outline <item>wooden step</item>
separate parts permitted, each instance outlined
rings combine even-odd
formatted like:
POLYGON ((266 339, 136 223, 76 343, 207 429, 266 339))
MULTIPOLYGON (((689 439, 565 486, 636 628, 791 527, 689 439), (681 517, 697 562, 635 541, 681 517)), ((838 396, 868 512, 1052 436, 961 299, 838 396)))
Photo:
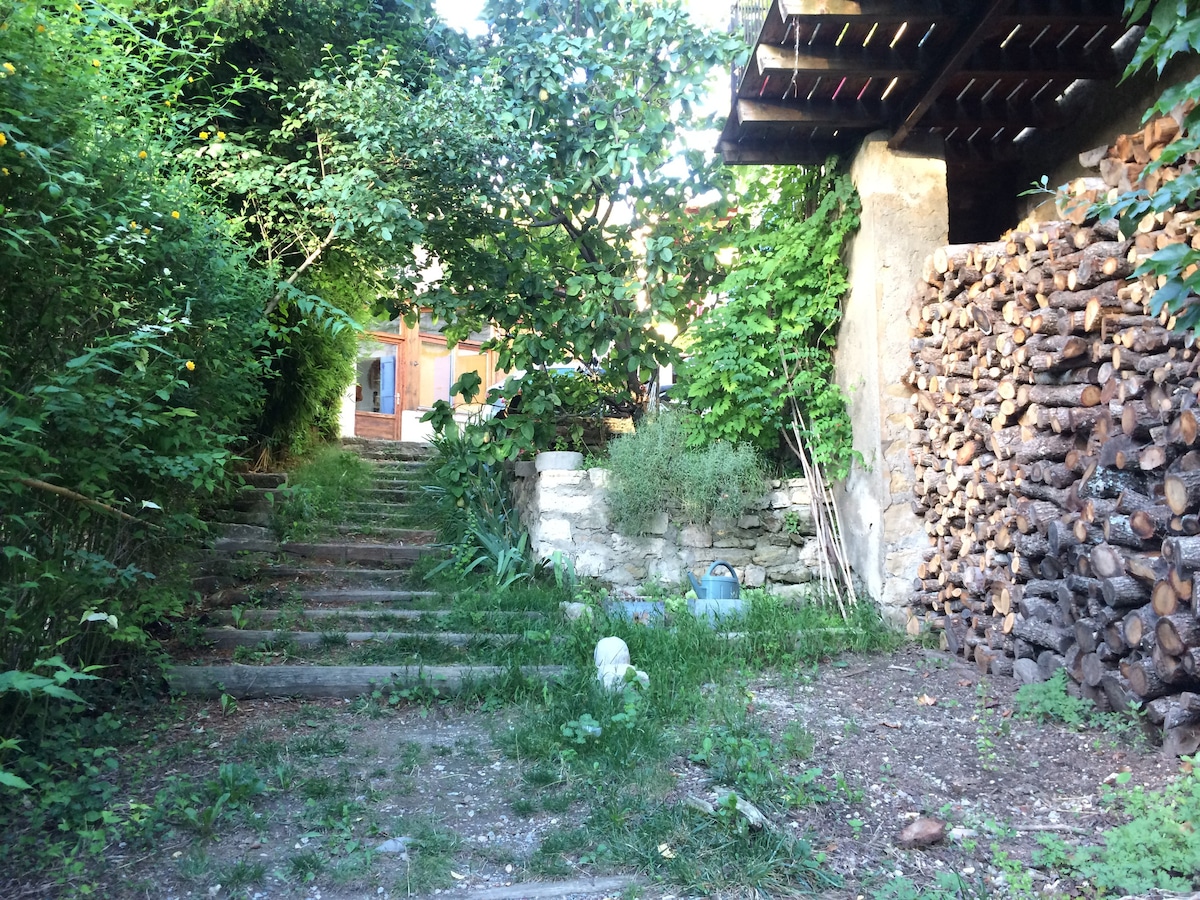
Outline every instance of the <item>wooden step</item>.
MULTIPOLYGON (((443 595, 432 591, 330 589, 332 590, 280 591, 280 599, 294 599, 303 603, 320 603, 349 606, 365 603, 403 603, 438 598, 443 595)), ((220 600, 231 605, 246 604, 252 605, 263 600, 263 593, 259 591, 250 591, 242 589, 232 589, 221 593, 220 600)))
POLYGON ((261 644, 288 641, 300 647, 317 647, 327 642, 329 634, 334 634, 351 644, 371 641, 390 642, 409 640, 422 640, 458 647, 465 647, 471 644, 502 643, 512 643, 522 641, 524 636, 515 634, 489 634, 444 632, 348 631, 319 632, 279 630, 238 629, 229 626, 203 629, 204 640, 217 649, 230 649, 241 646, 255 647, 261 644))
MULTIPOLYGON (((281 617, 299 616, 307 620, 338 619, 349 619, 368 620, 380 618, 391 618, 412 621, 420 621, 426 618, 440 620, 452 616, 452 611, 444 609, 414 609, 410 608, 366 609, 326 608, 304 608, 297 611, 272 609, 246 608, 241 613, 243 619, 256 623, 270 623, 281 617)), ((206 614, 206 618, 221 625, 233 625, 233 614, 231 610, 215 610, 206 614)), ((515 611, 494 614, 533 620, 545 619, 544 614, 533 611, 515 611)))
POLYGON ((240 473, 239 477, 246 486, 253 488, 272 489, 280 487, 287 483, 288 477, 286 473, 240 473))
MULTIPOLYGON (((298 611, 269 609, 248 608, 241 611, 242 618, 253 623, 270 623, 281 617, 298 616, 306 620, 337 619, 356 619, 393 618, 419 622, 427 617, 433 619, 443 619, 451 615, 450 611, 442 609, 355 609, 333 608, 306 608, 298 611)), ((233 614, 231 610, 216 610, 206 614, 206 618, 221 625, 233 625, 233 614)))
MULTIPOLYGON (((354 698, 381 687, 426 687, 438 693, 454 693, 469 685, 508 674, 512 668, 504 666, 302 666, 298 665, 254 666, 232 664, 208 666, 175 666, 168 670, 166 678, 172 692, 201 697, 218 697, 224 693, 239 699, 274 697, 330 698, 354 698)), ((519 669, 526 678, 550 681, 564 677, 567 668, 560 666, 527 666, 519 669)))
POLYGON ((432 550, 431 545, 379 544, 364 542, 315 543, 297 542, 280 543, 274 540, 230 539, 221 538, 213 542, 212 553, 217 556, 231 556, 242 553, 273 553, 337 563, 362 562, 402 563, 409 564, 432 550))

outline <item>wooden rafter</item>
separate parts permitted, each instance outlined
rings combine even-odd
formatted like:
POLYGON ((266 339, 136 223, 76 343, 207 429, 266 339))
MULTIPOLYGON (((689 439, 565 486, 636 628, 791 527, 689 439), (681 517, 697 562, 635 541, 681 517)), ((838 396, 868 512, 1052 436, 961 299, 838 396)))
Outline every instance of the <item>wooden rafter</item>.
POLYGON ((962 29, 962 36, 953 42, 956 48, 941 66, 937 68, 918 92, 915 100, 889 140, 888 147, 894 150, 901 147, 921 118, 937 99, 952 77, 959 72, 985 37, 994 30, 997 19, 1009 9, 1014 0, 989 0, 986 10, 980 18, 962 29))

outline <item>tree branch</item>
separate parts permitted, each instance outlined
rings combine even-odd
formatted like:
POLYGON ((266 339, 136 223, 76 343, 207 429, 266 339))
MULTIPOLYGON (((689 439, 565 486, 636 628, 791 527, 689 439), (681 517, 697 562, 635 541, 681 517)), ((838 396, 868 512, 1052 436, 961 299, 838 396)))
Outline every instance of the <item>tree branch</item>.
POLYGON ((5 472, 10 479, 28 487, 61 496, 80 504, 114 515, 124 520, 154 528, 162 527, 139 519, 108 504, 93 499, 67 488, 49 483, 39 479, 25 477, 9 472, 5 472))
MULTIPOLYGON (((337 227, 335 222, 330 228, 326 236, 321 242, 307 257, 301 264, 285 281, 285 285, 294 285, 299 276, 316 262, 324 251, 330 246, 337 236, 337 227)), ((263 314, 268 316, 276 310, 286 291, 282 288, 272 297, 263 314)))

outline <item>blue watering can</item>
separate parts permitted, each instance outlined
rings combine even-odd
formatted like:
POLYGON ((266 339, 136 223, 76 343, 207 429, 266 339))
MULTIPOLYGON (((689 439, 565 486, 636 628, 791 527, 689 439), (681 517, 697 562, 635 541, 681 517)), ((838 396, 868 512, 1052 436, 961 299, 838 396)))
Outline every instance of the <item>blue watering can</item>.
POLYGON ((730 564, 722 560, 717 560, 711 565, 701 581, 697 581, 696 577, 689 572, 688 577, 699 600, 709 601, 724 600, 737 600, 740 596, 740 584, 734 569, 730 564), (729 576, 714 575, 714 570, 723 567, 729 571, 729 576))
POLYGON ((740 614, 743 608, 743 604, 740 598, 740 585, 735 571, 729 563, 718 559, 711 565, 703 578, 699 581, 690 572, 688 576, 697 596, 697 600, 689 600, 689 608, 696 617, 714 623, 720 618, 740 614), (729 576, 715 575, 714 571, 721 567, 728 569, 729 576))

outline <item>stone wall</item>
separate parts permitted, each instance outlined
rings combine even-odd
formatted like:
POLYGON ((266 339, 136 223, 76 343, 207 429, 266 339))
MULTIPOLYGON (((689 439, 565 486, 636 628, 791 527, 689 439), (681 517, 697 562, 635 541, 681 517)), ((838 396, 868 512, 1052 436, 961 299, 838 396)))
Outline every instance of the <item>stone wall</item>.
POLYGON ((573 561, 578 575, 597 578, 616 588, 630 590, 649 582, 675 584, 685 579, 689 571, 701 577, 718 558, 734 566, 744 587, 767 587, 786 597, 803 594, 816 575, 818 546, 812 535, 811 495, 804 479, 775 480, 755 511, 733 522, 714 522, 704 525, 680 525, 662 514, 646 536, 627 536, 615 532, 610 524, 605 490, 609 475, 606 469, 537 471, 532 463, 519 463, 516 470, 514 496, 537 556, 548 561, 556 550, 573 561))

